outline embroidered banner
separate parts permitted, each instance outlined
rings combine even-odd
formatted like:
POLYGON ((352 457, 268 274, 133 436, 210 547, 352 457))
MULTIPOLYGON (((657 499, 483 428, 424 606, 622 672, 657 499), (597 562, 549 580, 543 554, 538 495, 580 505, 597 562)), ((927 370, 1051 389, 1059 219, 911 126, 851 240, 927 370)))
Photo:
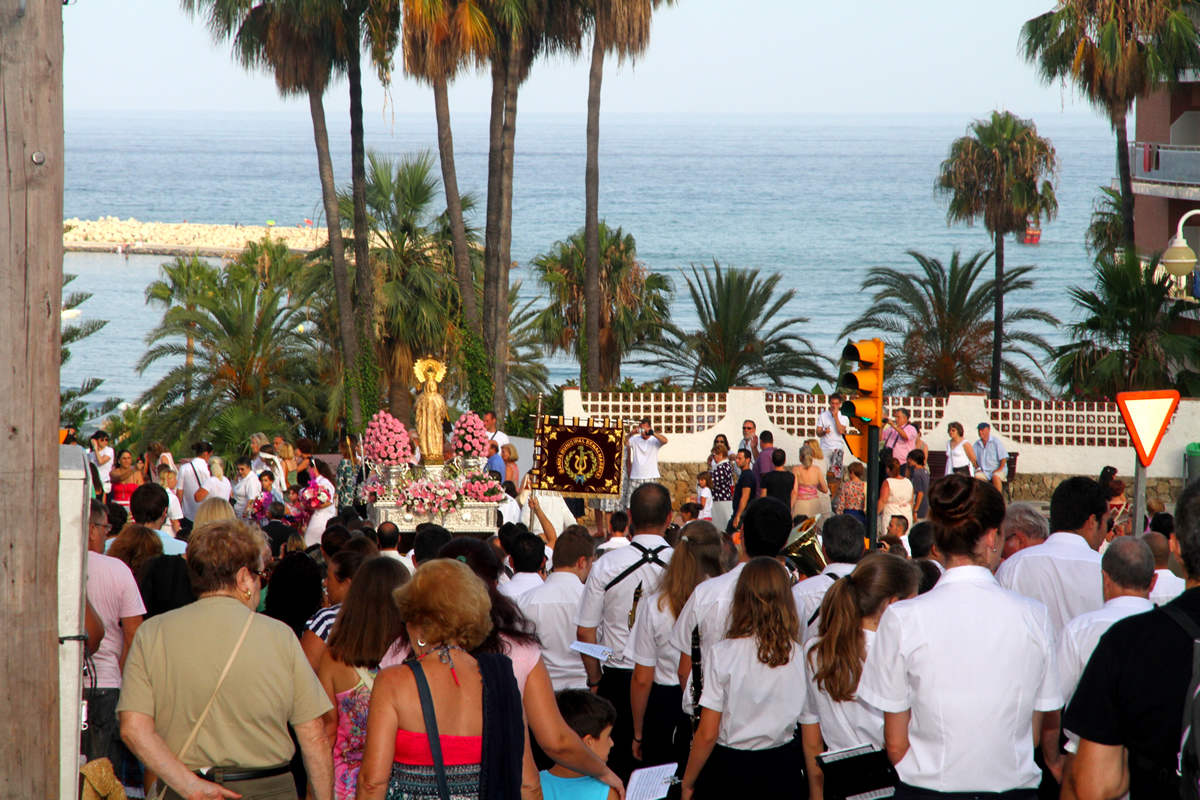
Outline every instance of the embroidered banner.
POLYGON ((533 479, 535 489, 553 491, 569 497, 602 498, 619 498, 622 490, 624 447, 624 431, 620 426, 598 425, 566 425, 561 418, 545 418, 536 433, 533 479))

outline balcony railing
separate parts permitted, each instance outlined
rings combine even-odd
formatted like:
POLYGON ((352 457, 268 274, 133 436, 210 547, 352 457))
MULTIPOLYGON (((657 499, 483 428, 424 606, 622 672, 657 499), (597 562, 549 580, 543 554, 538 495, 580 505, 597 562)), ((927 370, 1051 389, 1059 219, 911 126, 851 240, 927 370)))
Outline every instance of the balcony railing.
POLYGON ((1130 145, 1131 174, 1134 180, 1168 184, 1191 185, 1200 186, 1200 146, 1190 146, 1172 145, 1148 142, 1138 142, 1130 145))

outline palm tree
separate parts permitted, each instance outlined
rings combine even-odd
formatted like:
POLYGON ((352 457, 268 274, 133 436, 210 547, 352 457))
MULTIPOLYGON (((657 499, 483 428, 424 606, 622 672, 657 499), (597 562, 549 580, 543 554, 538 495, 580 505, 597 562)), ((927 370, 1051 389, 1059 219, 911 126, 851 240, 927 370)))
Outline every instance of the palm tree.
MULTIPOLYGON (((159 307, 167 311, 175 307, 181 307, 190 312, 195 311, 197 299, 211 294, 215 289, 218 270, 196 255, 188 256, 177 256, 173 261, 160 265, 160 279, 151 283, 145 290, 145 301, 147 305, 159 307)), ((185 345, 185 367, 190 370, 193 366, 195 336, 190 324, 184 331, 185 345)), ((184 394, 185 399, 190 398, 190 387, 185 387, 184 394)))
POLYGON ((1121 206, 1122 238, 1125 247, 1134 247, 1134 202, 1126 119, 1135 99, 1162 86, 1173 87, 1185 71, 1200 68, 1200 36, 1189 14, 1197 8, 1193 0, 1112 0, 1102 3, 1091 0, 1059 0, 1055 9, 1025 22, 1021 32, 1021 44, 1026 60, 1035 66, 1045 83, 1070 80, 1090 103, 1106 112, 1116 134, 1121 206))
POLYGON ((553 352, 569 352, 578 359, 583 374, 590 353, 594 351, 601 365, 599 381, 589 385, 600 392, 619 383, 622 359, 640 344, 657 338, 670 317, 671 286, 667 276, 647 272, 645 264, 637 260, 635 237, 619 228, 611 229, 601 221, 599 228, 601 247, 601 306, 597 318, 599 330, 594 339, 586 335, 584 230, 578 231, 567 240, 557 242, 550 251, 535 258, 530 265, 549 302, 529 323, 539 332, 543 343, 553 352))
MULTIPOLYGON (((90 410, 83 399, 97 390, 104 382, 103 378, 85 378, 79 387, 60 391, 60 425, 81 428, 87 419, 107 415, 122 402, 117 398, 109 398, 90 410)), ((91 319, 78 323, 71 323, 62 325, 60 347, 60 368, 71 359, 70 346, 98 332, 108 324, 107 320, 91 319)), ((62 298, 62 311, 66 312, 77 308, 92 297, 91 293, 73 291, 62 298)), ((76 279, 76 275, 63 273, 63 288, 76 279)))
MULTIPOLYGON (((867 310, 839 334, 839 338, 864 331, 882 336, 885 344, 889 392, 917 396, 945 396, 952 392, 977 392, 986 387, 993 372, 990 357, 994 321, 988 318, 995 305, 995 280, 980 280, 990 256, 980 252, 963 262, 960 251, 955 250, 948 265, 913 250, 907 253, 918 263, 915 272, 892 267, 872 267, 862 285, 862 292, 875 290, 867 310)), ((1005 393, 1026 397, 1035 392, 1048 395, 1035 353, 1050 354, 1051 348, 1045 338, 1016 326, 1032 322, 1057 325, 1059 321, 1047 312, 1029 307, 1007 311, 1003 321, 1007 331, 1001 370, 1005 393)), ((1025 266, 1007 271, 1002 283, 1004 295, 1033 289, 1034 281, 1028 276, 1034 267, 1025 266)))
POLYGON ((1122 242, 1122 198, 1120 193, 1110 187, 1100 186, 1100 193, 1093 202, 1093 212, 1085 236, 1085 244, 1090 253, 1097 257, 1115 252, 1122 242))
POLYGON ((1200 387, 1196 371, 1200 364, 1200 337, 1195 334, 1195 322, 1187 316, 1194 306, 1170 296, 1172 278, 1159 267, 1159 256, 1154 256, 1146 266, 1135 253, 1125 250, 1118 253, 1101 253, 1093 266, 1095 288, 1073 287, 1070 292, 1075 305, 1084 316, 1082 320, 1070 326, 1071 342, 1056 350, 1052 376, 1070 395, 1085 399, 1112 399, 1118 392, 1176 388, 1193 396, 1200 387))
MULTIPOLYGON (((1004 235, 1025 229, 1030 220, 1051 219, 1058 213, 1052 180, 1058 172, 1058 160, 1050 140, 1039 136, 1032 121, 1018 118, 1009 112, 992 112, 989 121, 977 120, 968 127, 969 135, 957 139, 952 143, 948 157, 941 165, 935 187, 941 193, 949 196, 948 223, 960 222, 971 225, 979 218, 995 241, 995 284, 1004 286, 1004 235)), ((992 399, 1000 399, 1004 342, 1004 292, 997 292, 995 296, 990 393, 992 399)))
POLYGON ((543 361, 542 336, 535 323, 540 311, 532 307, 540 298, 529 299, 524 305, 518 305, 522 281, 517 281, 510 287, 509 300, 512 332, 508 342, 509 361, 506 385, 508 408, 516 408, 527 398, 550 393, 549 372, 543 361))
POLYGON ((511 260, 512 185, 517 104, 519 85, 526 79, 537 56, 544 54, 573 53, 579 50, 584 24, 581 4, 559 0, 485 0, 481 5, 489 21, 493 35, 493 48, 489 54, 492 78, 487 207, 485 227, 483 334, 492 359, 494 391, 494 411, 498 417, 505 413, 509 330, 507 298, 511 260))
MULTIPOLYGON (((368 152, 366 196, 369 228, 376 243, 371 254, 381 272, 379 338, 380 362, 384 365, 389 385, 389 411, 404 422, 411 418, 413 371, 415 361, 428 355, 450 357, 449 346, 456 335, 460 301, 453 265, 452 245, 439 236, 438 220, 434 216, 433 203, 440 189, 431 154, 427 152, 406 156, 398 161, 368 152)), ((353 198, 343 195, 342 204, 349 206, 353 198)))
POLYGON ((699 329, 688 333, 671 323, 664 325, 664 336, 641 343, 639 349, 648 355, 631 362, 667 370, 662 375, 674 382, 690 384, 693 392, 726 392, 732 386, 763 385, 794 389, 814 379, 830 380, 825 359, 814 352, 810 343, 793 331, 809 321, 806 317, 780 318, 784 308, 795 299, 795 289, 777 293, 781 275, 777 273, 764 277, 755 269, 724 269, 714 260, 713 269, 691 267, 695 281, 685 276, 699 322, 699 329))
MULTIPOLYGON (((334 16, 317 24, 303 16, 293 4, 276 0, 253 7, 238 28, 234 38, 235 52, 247 68, 263 66, 274 74, 279 91, 284 96, 307 94, 313 128, 327 229, 337 312, 345 321, 338 326, 341 347, 345 363, 357 364, 359 335, 354 320, 354 301, 347 264, 323 102, 323 95, 333 75, 347 70, 344 38, 339 17, 334 16)), ((363 409, 359 380, 348 380, 351 430, 363 430, 363 409)))
POLYGON ((454 251, 455 269, 463 304, 464 319, 471 330, 481 332, 479 308, 473 291, 474 279, 456 171, 448 98, 448 85, 465 67, 482 65, 494 45, 494 37, 486 16, 474 0, 411 0, 404 5, 402 32, 405 73, 433 87, 443 185, 454 251))
POLYGON ((235 406, 294 425, 314 412, 320 385, 314 374, 311 336, 304 331, 306 295, 296 280, 304 273, 298 259, 277 243, 267 242, 258 250, 212 273, 210 282, 177 299, 146 339, 151 346, 136 365, 139 373, 161 360, 181 358, 138 402, 149 409, 145 435, 175 442, 186 435, 206 433, 223 410, 235 406), (186 337, 192 338, 195 350, 179 342, 186 337), (194 357, 190 363, 185 359, 190 351, 194 357))
MULTIPOLYGON (((620 62, 627 58, 635 59, 648 47, 652 13, 664 0, 590 0, 589 7, 593 36, 593 43, 589 79, 586 137, 584 250, 585 256, 585 333, 588 341, 598 341, 600 334, 601 297, 599 216, 598 205, 599 179, 599 118, 604 59, 608 55, 616 53, 620 62)), ((588 350, 584 373, 586 377, 585 388, 606 386, 601 377, 602 369, 599 350, 588 350)))

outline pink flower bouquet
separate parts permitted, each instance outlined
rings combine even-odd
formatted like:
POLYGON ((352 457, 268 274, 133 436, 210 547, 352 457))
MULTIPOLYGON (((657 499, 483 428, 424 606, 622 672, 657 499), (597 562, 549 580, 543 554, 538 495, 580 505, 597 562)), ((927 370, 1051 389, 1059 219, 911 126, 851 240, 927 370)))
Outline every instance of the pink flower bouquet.
POLYGON ((308 511, 312 512, 329 503, 333 503, 333 497, 329 491, 317 481, 313 481, 301 490, 300 495, 301 503, 308 511))
POLYGON ((480 417, 473 412, 469 411, 460 416, 454 425, 454 433, 452 439, 452 443, 456 454, 469 457, 487 457, 489 434, 480 417))
POLYGON ((410 437, 404 425, 387 411, 380 411, 373 415, 364 433, 363 440, 364 455, 373 462, 380 465, 396 466, 410 462, 413 455, 410 437))

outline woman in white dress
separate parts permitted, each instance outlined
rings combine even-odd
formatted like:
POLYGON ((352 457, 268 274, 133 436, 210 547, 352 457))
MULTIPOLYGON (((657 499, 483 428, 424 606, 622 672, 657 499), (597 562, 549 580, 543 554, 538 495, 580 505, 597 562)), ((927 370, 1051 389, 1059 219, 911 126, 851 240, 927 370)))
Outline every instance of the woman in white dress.
POLYGON ((882 750, 884 742, 884 713, 856 696, 863 664, 872 645, 881 616, 892 602, 917 596, 920 572, 912 561, 884 553, 871 553, 860 560, 851 574, 838 580, 829 588, 821 605, 819 634, 805 646, 805 668, 808 690, 804 711, 800 719, 802 744, 808 776, 811 800, 823 800, 823 776, 815 757, 826 750, 839 750, 867 744, 882 750))
POLYGON ((319 543, 327 525, 337 514, 337 495, 334 483, 335 477, 333 470, 326 462, 320 459, 312 458, 311 462, 314 466, 315 477, 310 479, 310 486, 313 481, 326 491, 331 499, 329 503, 325 504, 314 510, 306 528, 305 535, 306 546, 311 546, 319 543))
POLYGON ((965 434, 963 426, 958 422, 950 422, 947 427, 949 438, 946 449, 947 455, 945 475, 956 473, 970 476, 975 473, 977 465, 976 458, 971 444, 964 439, 965 434))
POLYGON ((880 530, 885 530, 892 516, 903 516, 908 522, 906 529, 913 524, 913 510, 912 503, 915 492, 912 482, 907 478, 901 477, 901 465, 898 459, 892 458, 887 465, 888 477, 881 487, 879 496, 880 530))

